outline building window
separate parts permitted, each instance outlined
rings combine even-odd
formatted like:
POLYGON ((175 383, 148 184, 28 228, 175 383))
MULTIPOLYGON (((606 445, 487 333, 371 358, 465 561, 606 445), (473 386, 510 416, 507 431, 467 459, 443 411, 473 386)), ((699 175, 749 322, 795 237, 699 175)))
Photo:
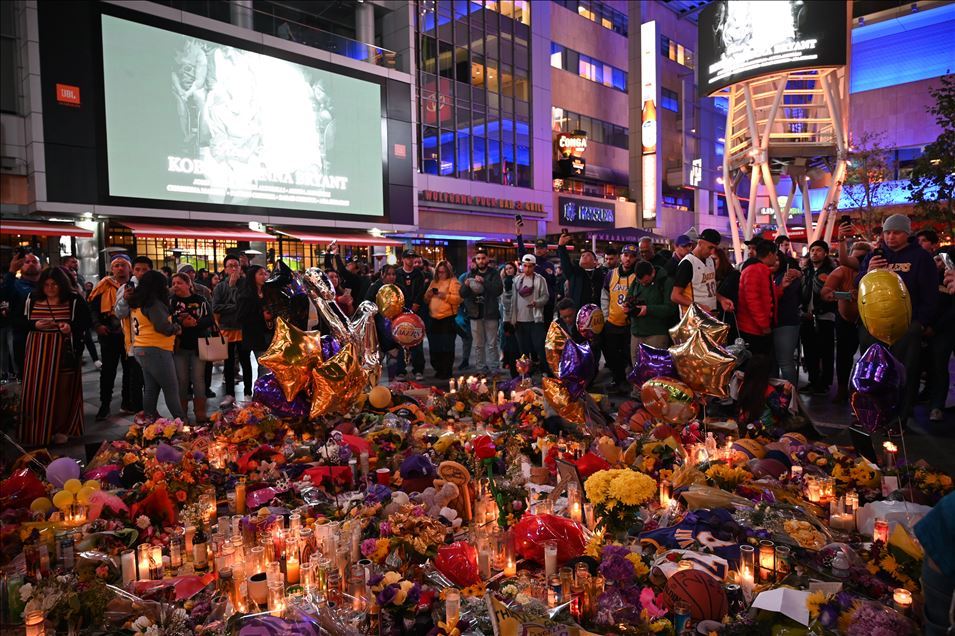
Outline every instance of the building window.
POLYGON ((627 36, 628 26, 628 18, 626 14, 611 7, 599 0, 554 0, 555 3, 568 9, 576 14, 624 36, 627 36))
POLYGON ((555 42, 551 42, 551 67, 558 68, 571 72, 583 78, 623 92, 627 92, 627 73, 610 65, 584 54, 575 51, 555 42))
POLYGON ((661 87, 661 107, 676 113, 679 113, 679 95, 675 92, 661 87))
POLYGON ((16 2, 2 2, 0 6, 0 111, 15 113, 19 111, 19 84, 17 71, 19 61, 16 30, 16 2))
POLYGON ((672 40, 665 36, 661 35, 660 46, 661 55, 672 61, 691 69, 695 68, 695 59, 694 52, 690 49, 672 40))
POLYGON ((587 116, 578 114, 559 107, 552 107, 552 130, 558 133, 582 130, 587 133, 589 142, 601 143, 623 149, 628 149, 629 133, 628 128, 587 116))
POLYGON ((529 40, 530 2, 515 0, 500 1, 462 0, 421 0, 416 3, 420 18, 417 22, 421 63, 418 72, 419 136, 419 170, 424 173, 464 179, 525 187, 531 187, 530 99, 531 91, 529 40))

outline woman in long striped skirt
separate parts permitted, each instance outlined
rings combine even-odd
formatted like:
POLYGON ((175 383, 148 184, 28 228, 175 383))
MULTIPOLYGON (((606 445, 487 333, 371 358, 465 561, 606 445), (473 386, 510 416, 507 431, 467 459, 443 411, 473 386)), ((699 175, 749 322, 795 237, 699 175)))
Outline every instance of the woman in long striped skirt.
POLYGON ((20 403, 20 440, 26 446, 48 445, 52 438, 55 443, 65 443, 68 436, 81 436, 83 427, 83 410, 81 372, 78 353, 82 350, 82 335, 90 326, 89 310, 85 302, 73 292, 66 274, 61 268, 48 268, 41 273, 36 289, 26 300, 25 315, 29 324, 20 403))

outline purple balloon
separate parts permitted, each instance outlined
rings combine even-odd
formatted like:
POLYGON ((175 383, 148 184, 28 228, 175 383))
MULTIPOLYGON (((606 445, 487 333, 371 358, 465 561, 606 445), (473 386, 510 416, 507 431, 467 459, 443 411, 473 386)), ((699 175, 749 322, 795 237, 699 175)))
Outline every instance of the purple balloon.
POLYGON ((65 482, 70 479, 79 478, 81 473, 80 467, 75 459, 68 457, 61 457, 48 464, 46 471, 46 480, 58 488, 62 488, 65 482))
POLYGON ((639 346, 637 359, 627 378, 630 383, 635 386, 641 386, 647 381, 655 377, 666 376, 676 378, 678 377, 669 349, 659 349, 641 342, 639 346))
POLYGON ((890 394, 897 399, 901 388, 905 385, 905 367, 894 357, 886 346, 880 343, 875 343, 866 350, 855 364, 850 377, 850 384, 853 390, 867 394, 890 394))
POLYGON ((269 408, 277 417, 295 419, 304 418, 309 412, 310 406, 308 401, 301 392, 290 402, 286 400, 282 389, 272 373, 267 373, 258 377, 254 385, 253 400, 269 408))
POLYGON ((589 344, 578 344, 570 339, 566 341, 559 365, 559 377, 568 390, 572 398, 576 399, 585 391, 587 386, 593 379, 596 373, 596 366, 592 350, 589 344))
POLYGON ((862 430, 870 434, 879 430, 885 429, 894 417, 897 396, 886 393, 874 393, 870 394, 857 391, 850 396, 850 404, 853 412, 859 423, 862 430))
POLYGON ((322 359, 327 360, 336 354, 341 350, 341 345, 337 339, 332 335, 328 334, 322 336, 321 339, 322 359))
POLYGON ((595 304, 586 304, 581 307, 576 316, 576 326, 579 333, 585 338, 590 341, 603 330, 604 319, 601 308, 595 304), (596 321, 598 327, 596 331, 594 329, 596 321))

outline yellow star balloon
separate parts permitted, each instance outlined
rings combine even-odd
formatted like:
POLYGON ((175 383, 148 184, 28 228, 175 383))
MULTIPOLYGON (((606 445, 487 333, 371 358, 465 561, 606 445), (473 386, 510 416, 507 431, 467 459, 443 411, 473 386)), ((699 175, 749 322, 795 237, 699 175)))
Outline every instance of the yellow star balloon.
POLYGON ((313 366, 321 361, 321 331, 303 331, 279 317, 276 321, 275 333, 269 349, 259 358, 259 363, 271 371, 280 385, 287 400, 292 401, 298 393, 307 387, 311 381, 310 372, 313 366))
POLYGON ((725 344, 730 330, 729 325, 717 319, 704 308, 694 302, 684 313, 677 325, 669 330, 671 338, 676 346, 687 341, 694 332, 703 331, 715 342, 720 345, 725 344))
POLYGON ((697 330, 685 342, 668 348, 679 376, 692 390, 721 398, 728 397, 727 385, 736 364, 736 359, 702 330, 697 330))
POLYGON ((566 331, 556 322, 551 322, 545 337, 545 356, 552 372, 559 376, 559 372, 560 360, 568 338, 566 331))
POLYGON ((362 393, 367 381, 366 375, 361 366, 361 360, 357 353, 355 344, 349 342, 336 354, 327 360, 318 362, 311 371, 312 391, 312 399, 310 413, 312 419, 328 414, 347 412, 362 393))

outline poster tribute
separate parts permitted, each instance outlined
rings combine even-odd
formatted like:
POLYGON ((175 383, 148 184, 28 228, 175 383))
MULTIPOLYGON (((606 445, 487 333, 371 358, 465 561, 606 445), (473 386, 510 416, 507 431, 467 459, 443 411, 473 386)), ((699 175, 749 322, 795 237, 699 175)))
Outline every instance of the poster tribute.
POLYGON ((381 90, 379 85, 210 41, 103 15, 103 48, 109 194, 113 196, 383 216, 381 90))
POLYGON ((698 83, 702 94, 710 94, 726 86, 764 74, 801 68, 838 66, 846 63, 847 26, 844 8, 822 0, 717 0, 702 10, 699 18, 698 83))

